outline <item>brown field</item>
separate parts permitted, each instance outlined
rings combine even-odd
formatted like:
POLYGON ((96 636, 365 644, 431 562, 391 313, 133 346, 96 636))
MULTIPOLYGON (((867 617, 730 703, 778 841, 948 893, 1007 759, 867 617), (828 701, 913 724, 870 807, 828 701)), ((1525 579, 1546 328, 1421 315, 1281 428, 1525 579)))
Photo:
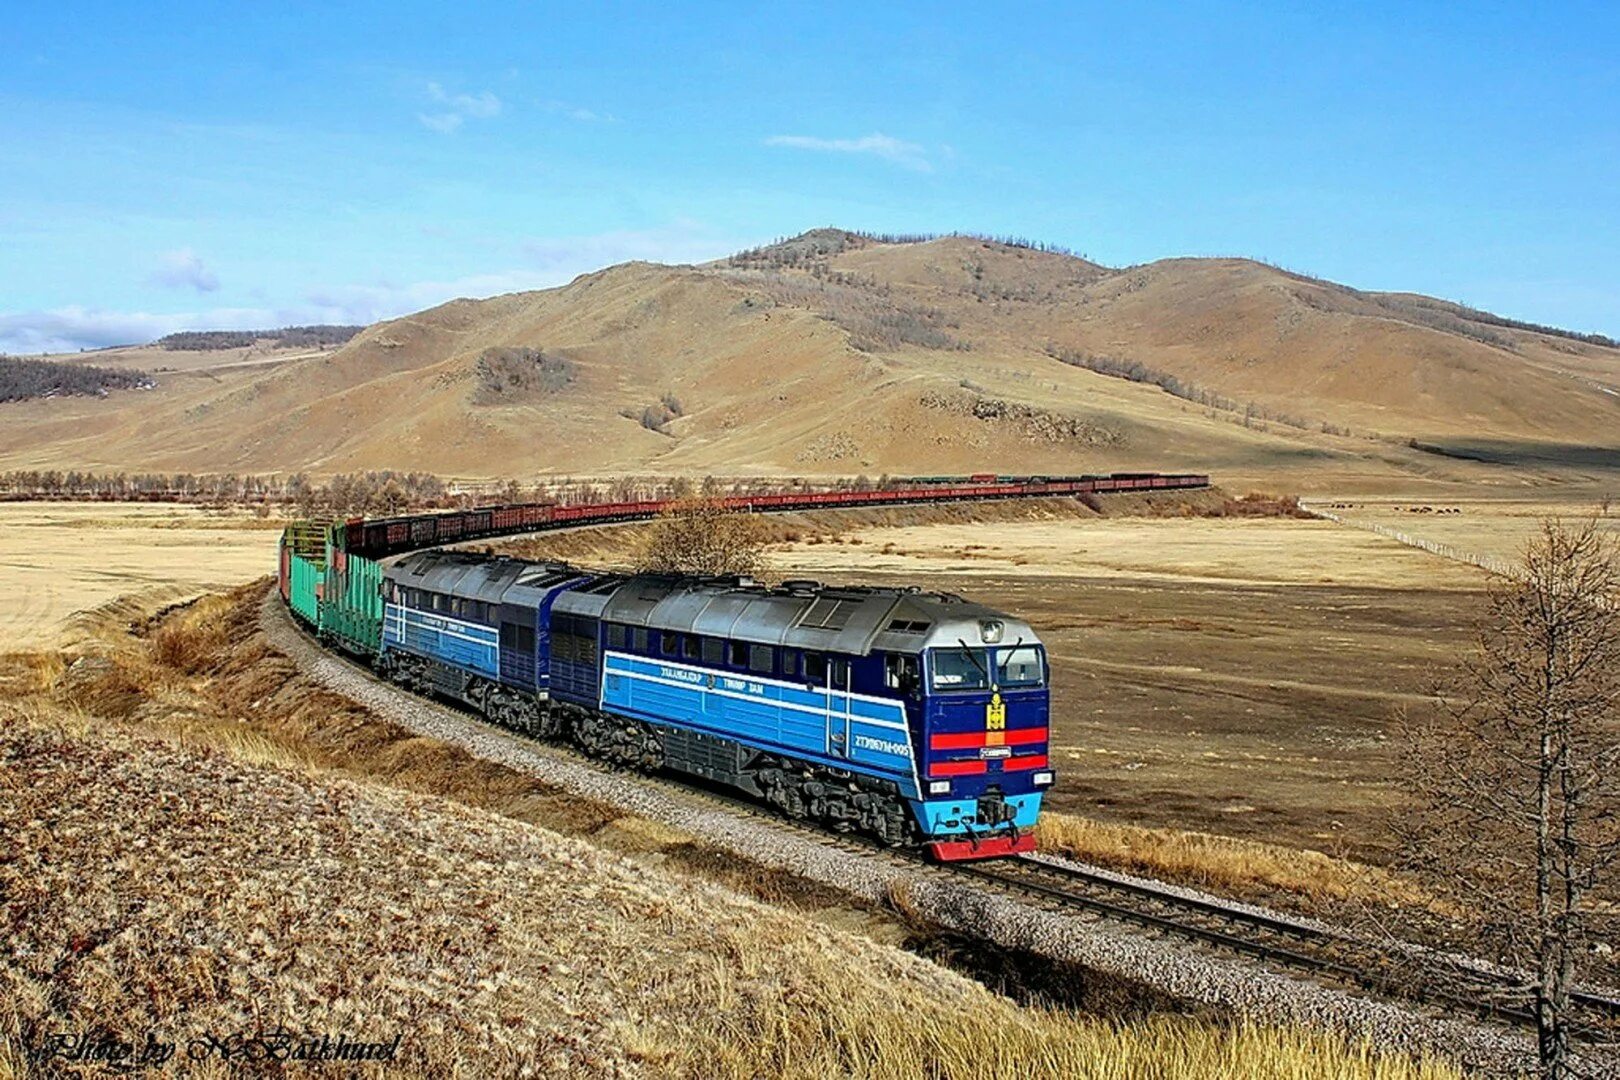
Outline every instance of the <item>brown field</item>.
POLYGON ((48 503, 0 503, 0 651, 41 648, 62 643, 76 614, 137 594, 174 602, 274 573, 279 522, 260 520, 246 513, 219 513, 193 507, 151 504, 48 503))
POLYGON ((1354 524, 1383 526, 1420 539, 1451 546, 1460 552, 1508 562, 1522 555, 1525 544, 1538 533, 1544 520, 1553 516, 1575 525, 1596 515, 1603 529, 1620 533, 1620 483, 1607 490, 1599 487, 1588 490, 1586 498, 1564 497, 1556 500, 1536 499, 1358 499, 1346 501, 1319 499, 1315 501, 1354 524), (1605 512, 1604 498, 1613 500, 1605 512))
POLYGON ((1386 728, 1398 708, 1427 708, 1430 690, 1454 670, 1486 575, 1367 532, 1311 520, 1123 519, 1001 524, 972 530, 933 525, 852 532, 834 543, 815 536, 772 552, 773 570, 856 582, 907 581, 983 599, 1029 619, 1051 649, 1053 669, 1053 756, 1061 774, 1049 806, 1111 823, 1194 830, 1375 858, 1384 852, 1382 816, 1391 799, 1386 728))

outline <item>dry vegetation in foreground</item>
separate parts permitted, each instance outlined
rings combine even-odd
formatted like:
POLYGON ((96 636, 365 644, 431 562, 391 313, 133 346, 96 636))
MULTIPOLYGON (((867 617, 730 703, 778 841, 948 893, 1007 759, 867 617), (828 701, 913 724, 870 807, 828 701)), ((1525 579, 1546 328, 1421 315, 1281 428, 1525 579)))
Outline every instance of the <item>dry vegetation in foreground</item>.
POLYGON ((1045 812, 1037 828, 1043 851, 1101 866, 1187 884, 1230 895, 1269 900, 1281 892, 1331 907, 1345 903, 1378 905, 1424 903, 1423 891, 1385 869, 1314 851, 1192 831, 1113 824, 1061 813, 1045 812))
MULTIPOLYGON (((136 639, 109 623, 75 663, 17 653, 0 659, 0 835, 8 839, 0 866, 0 1077, 46 1072, 24 1054, 50 1032, 80 1028, 130 1038, 276 1028, 403 1040, 394 1074, 440 1076, 510 1074, 865 1077, 1085 1076, 1452 1078, 1451 1067, 1377 1054, 1368 1045, 1315 1034, 1172 1017, 1117 1022, 1019 1006, 931 963, 700 882, 671 875, 487 809, 385 783, 390 759, 407 788, 438 785, 453 795, 477 791, 481 764, 429 740, 381 741, 366 713, 300 687, 247 629, 258 591, 248 588, 167 614, 136 639), (327 766, 340 760, 376 770, 369 780, 327 766)), ((485 801, 520 809, 526 795, 487 772, 485 801)))

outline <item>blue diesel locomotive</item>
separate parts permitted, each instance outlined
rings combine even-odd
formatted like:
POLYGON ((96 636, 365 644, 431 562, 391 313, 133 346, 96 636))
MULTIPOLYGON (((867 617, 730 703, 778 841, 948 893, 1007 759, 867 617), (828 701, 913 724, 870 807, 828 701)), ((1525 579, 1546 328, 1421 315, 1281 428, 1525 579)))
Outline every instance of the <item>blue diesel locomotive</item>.
POLYGON ((1049 698, 1045 650, 1029 625, 959 597, 907 589, 837 588, 797 580, 769 589, 748 579, 588 573, 565 565, 430 549, 385 564, 381 671, 405 686, 465 702, 499 723, 541 737, 569 737, 595 756, 643 770, 669 768, 742 789, 793 815, 900 846, 926 845, 940 860, 979 858, 1032 850, 1042 793, 1054 780, 1048 757, 1049 698))

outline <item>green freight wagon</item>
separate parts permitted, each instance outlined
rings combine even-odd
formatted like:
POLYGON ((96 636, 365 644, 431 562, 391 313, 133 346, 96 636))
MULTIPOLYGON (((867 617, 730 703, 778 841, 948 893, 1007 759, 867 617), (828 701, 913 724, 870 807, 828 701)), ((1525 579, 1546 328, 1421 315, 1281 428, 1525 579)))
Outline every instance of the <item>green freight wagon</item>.
POLYGON ((309 521, 297 521, 288 526, 282 536, 283 579, 287 585, 286 598, 295 613, 312 627, 319 629, 321 602, 326 572, 327 529, 324 523, 309 521))
POLYGON ((326 557, 327 573, 321 608, 320 631, 347 651, 373 658, 380 650, 383 614, 381 586, 381 563, 351 554, 346 549, 346 524, 338 523, 327 530, 326 557))

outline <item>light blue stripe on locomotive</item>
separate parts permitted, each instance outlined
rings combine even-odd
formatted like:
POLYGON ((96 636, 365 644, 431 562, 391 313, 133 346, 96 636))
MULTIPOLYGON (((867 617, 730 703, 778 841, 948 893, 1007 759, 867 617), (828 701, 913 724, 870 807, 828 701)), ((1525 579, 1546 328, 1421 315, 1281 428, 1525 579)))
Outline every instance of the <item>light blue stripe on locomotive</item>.
POLYGON ((882 775, 898 782, 903 795, 917 795, 916 775, 903 703, 668 661, 608 652, 604 659, 602 708, 658 723, 681 725, 838 767, 882 775))
POLYGON ((493 678, 498 677, 498 632, 496 628, 453 618, 437 613, 413 609, 387 602, 384 611, 383 639, 384 647, 428 657, 493 678))

